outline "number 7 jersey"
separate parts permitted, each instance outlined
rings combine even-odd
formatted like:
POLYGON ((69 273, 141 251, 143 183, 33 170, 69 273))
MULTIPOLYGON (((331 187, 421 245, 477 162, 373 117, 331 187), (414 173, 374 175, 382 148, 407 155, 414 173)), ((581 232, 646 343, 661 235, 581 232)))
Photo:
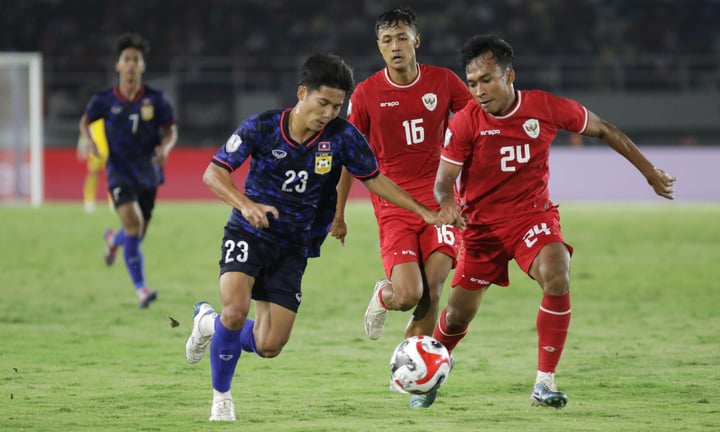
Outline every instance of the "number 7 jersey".
POLYGON ((522 91, 517 90, 515 103, 508 113, 501 116, 494 116, 485 112, 477 103, 470 104, 451 119, 445 138, 441 159, 448 163, 463 167, 456 187, 461 204, 471 223, 491 222, 511 217, 519 213, 545 207, 550 204, 548 185, 550 147, 559 129, 577 133, 583 133, 588 123, 588 113, 585 107, 573 100, 555 96, 550 93, 538 90, 522 91))

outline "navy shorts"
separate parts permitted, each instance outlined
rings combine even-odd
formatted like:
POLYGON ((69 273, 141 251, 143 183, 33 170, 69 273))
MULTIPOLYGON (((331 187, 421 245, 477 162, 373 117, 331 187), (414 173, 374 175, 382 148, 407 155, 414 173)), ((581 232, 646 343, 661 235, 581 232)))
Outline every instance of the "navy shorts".
POLYGON ((131 202, 137 202, 141 210, 145 222, 147 222, 151 219, 156 199, 157 188, 146 188, 134 187, 117 186, 108 190, 110 191, 114 206, 116 208, 124 204, 131 202))
POLYGON ((221 247, 221 257, 219 263, 221 275, 227 272, 240 272, 255 277, 255 283, 252 290, 252 299, 259 301, 264 301, 280 305, 294 312, 298 311, 302 299, 301 286, 302 277, 306 268, 307 260, 302 250, 296 250, 280 247, 275 243, 261 239, 239 228, 226 226, 221 247))

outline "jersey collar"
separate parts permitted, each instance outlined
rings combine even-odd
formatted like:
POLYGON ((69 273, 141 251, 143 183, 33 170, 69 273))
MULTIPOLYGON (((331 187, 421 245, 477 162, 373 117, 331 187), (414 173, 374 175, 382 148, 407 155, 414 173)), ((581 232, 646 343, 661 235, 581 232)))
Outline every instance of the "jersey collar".
POLYGON ((414 80, 407 84, 400 84, 393 81, 390 76, 389 71, 389 67, 386 66, 384 70, 385 80, 392 86, 398 88, 408 88, 414 85, 420 80, 422 72, 421 64, 416 63, 418 73, 414 80))

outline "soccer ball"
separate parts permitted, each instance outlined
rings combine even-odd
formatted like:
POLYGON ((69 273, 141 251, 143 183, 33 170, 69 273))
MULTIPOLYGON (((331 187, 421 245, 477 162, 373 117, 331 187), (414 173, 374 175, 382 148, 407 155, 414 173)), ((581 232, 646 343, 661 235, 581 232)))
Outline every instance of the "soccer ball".
POLYGON ((429 336, 420 335, 410 337, 401 342, 394 350, 390 360, 391 381, 390 386, 392 390, 402 393, 423 394, 436 390, 446 381, 451 369, 450 355, 446 348, 437 340, 429 336))

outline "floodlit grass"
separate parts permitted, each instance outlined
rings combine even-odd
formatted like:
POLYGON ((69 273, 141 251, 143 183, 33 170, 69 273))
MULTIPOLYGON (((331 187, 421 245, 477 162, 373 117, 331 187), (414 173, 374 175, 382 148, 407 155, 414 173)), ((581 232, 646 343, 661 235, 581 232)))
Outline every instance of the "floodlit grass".
POLYGON ((196 431, 207 430, 280 431, 717 431, 720 419, 720 204, 664 203, 653 204, 562 204, 564 235, 575 248, 572 273, 573 317, 566 349, 556 380, 571 400, 564 410, 533 409, 528 401, 536 363, 535 315, 541 294, 536 284, 511 265, 511 287, 491 289, 465 340, 455 349, 456 367, 431 410, 408 410, 406 396, 388 392, 389 354, 401 338, 408 313, 390 313, 383 339, 369 342, 363 333, 362 318, 375 280, 382 276, 377 246, 375 221, 368 203, 351 203, 347 215, 350 232, 345 249, 329 238, 320 259, 311 260, 305 277, 303 303, 289 344, 277 359, 263 359, 244 353, 238 365, 233 391, 239 421, 233 424, 208 424, 211 394, 208 359, 195 366, 186 365, 183 349, 191 327, 192 304, 203 299, 218 307, 217 266, 222 228, 230 209, 217 203, 159 203, 143 249, 149 285, 161 294, 149 310, 139 310, 120 255, 115 266, 107 269, 102 260, 102 230, 118 226, 116 215, 102 209, 91 215, 82 214, 80 204, 51 204, 39 209, 0 206, 0 431, 196 431), (180 327, 171 328, 169 316, 179 320, 180 327))

